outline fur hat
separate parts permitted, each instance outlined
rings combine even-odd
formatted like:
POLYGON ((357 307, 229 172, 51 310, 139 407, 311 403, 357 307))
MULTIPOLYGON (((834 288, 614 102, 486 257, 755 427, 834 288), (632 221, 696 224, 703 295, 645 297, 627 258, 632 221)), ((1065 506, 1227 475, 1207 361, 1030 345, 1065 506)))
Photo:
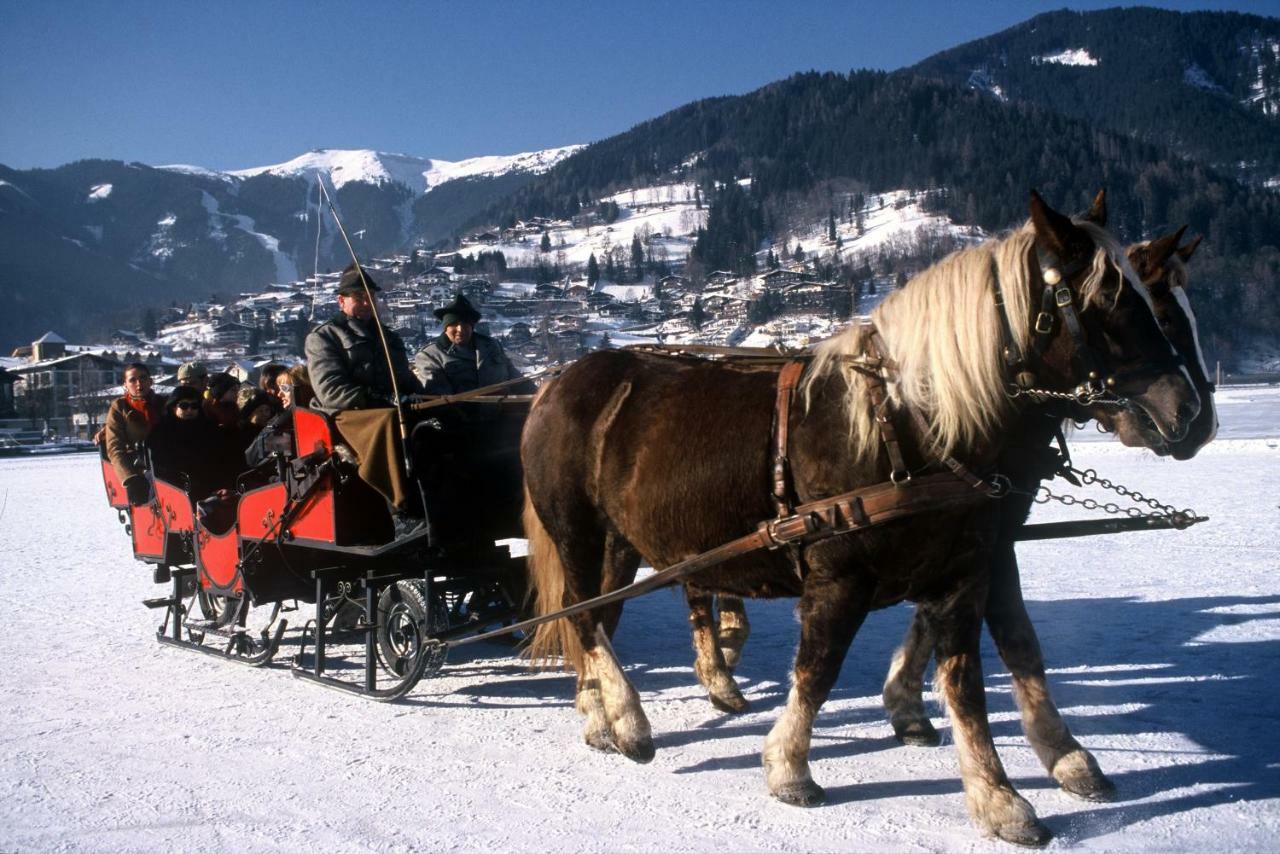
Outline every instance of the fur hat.
POLYGON ((201 408, 202 394, 199 390, 188 386, 177 386, 166 400, 165 405, 165 411, 172 414, 176 408, 178 403, 184 401, 191 401, 197 404, 197 409, 201 408))
POLYGON ((369 271, 358 268, 353 261, 343 270, 337 290, 337 295, 347 295, 364 292, 364 285, 361 279, 361 271, 363 271, 364 277, 371 292, 377 292, 381 290, 374 280, 369 271))
POLYGON ((457 294, 452 302, 444 307, 435 309, 433 313, 445 326, 453 323, 468 323, 473 325, 478 322, 481 316, 479 311, 461 294, 457 294))

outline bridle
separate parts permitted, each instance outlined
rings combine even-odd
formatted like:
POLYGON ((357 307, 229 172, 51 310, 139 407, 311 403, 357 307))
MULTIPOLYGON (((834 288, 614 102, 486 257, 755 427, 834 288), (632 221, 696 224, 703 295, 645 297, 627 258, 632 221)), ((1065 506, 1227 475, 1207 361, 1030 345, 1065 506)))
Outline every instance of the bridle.
MULTIPOLYGON (((1117 391, 1120 381, 1131 372, 1108 370, 1106 361, 1088 341, 1068 282, 1091 264, 1090 259, 1080 259, 1065 265, 1055 252, 1036 245, 1038 270, 1043 283, 1039 310, 1032 326, 1032 336, 1028 350, 1024 352, 1014 335, 999 283, 999 275, 993 258, 992 273, 993 294, 1001 324, 1002 343, 1001 352, 1010 379, 1006 384, 1006 392, 1012 398, 1029 398, 1033 402, 1061 400, 1085 406, 1096 404, 1123 407, 1130 406, 1129 399, 1117 391), (1066 329, 1074 344, 1072 360, 1076 375, 1083 378, 1069 392, 1037 387, 1036 367, 1043 364, 1044 356, 1060 324, 1066 329)), ((1185 367, 1183 356, 1175 351, 1170 354, 1168 368, 1185 367)))

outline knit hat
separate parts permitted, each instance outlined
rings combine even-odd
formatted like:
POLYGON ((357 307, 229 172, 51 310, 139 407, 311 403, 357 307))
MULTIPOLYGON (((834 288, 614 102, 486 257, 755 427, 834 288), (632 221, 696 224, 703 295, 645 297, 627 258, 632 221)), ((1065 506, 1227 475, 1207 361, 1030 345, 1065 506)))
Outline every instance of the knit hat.
POLYGON ((204 378, 208 377, 208 371, 204 363, 197 361, 192 361, 184 363, 180 366, 177 373, 177 377, 179 381, 204 378))
POLYGON ((445 326, 456 323, 465 323, 474 324, 478 322, 481 316, 479 311, 470 303, 464 295, 458 294, 451 303, 441 308, 435 309, 433 313, 445 326))
POLYGON ((377 292, 381 290, 368 271, 357 267, 354 261, 343 270, 337 290, 337 295, 347 295, 364 292, 364 285, 361 279, 361 270, 365 279, 371 292, 377 292))

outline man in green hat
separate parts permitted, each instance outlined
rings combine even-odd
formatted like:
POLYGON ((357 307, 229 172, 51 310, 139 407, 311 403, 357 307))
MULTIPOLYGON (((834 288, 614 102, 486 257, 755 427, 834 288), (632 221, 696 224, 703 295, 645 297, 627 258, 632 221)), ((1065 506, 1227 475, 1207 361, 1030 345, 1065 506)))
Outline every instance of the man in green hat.
POLYGON ((521 375, 505 354, 501 345, 495 338, 475 332, 475 326, 481 315, 465 296, 458 294, 451 303, 433 312, 443 325, 443 332, 418 352, 414 360, 414 371, 428 394, 455 394, 517 378, 521 375))
POLYGON ((368 272, 351 263, 343 272, 336 292, 340 313, 308 334, 304 347, 317 406, 333 415, 334 422, 347 445, 355 452, 361 477, 385 497, 392 512, 397 538, 425 532, 418 490, 406 477, 395 417, 395 390, 402 396, 421 394, 422 387, 408 365, 407 349, 399 335, 384 326, 380 337, 370 296, 380 290, 368 272), (398 389, 392 389, 390 361, 398 389))
MULTIPOLYGON (((305 341, 305 354, 318 406, 330 412, 388 406, 394 403, 387 355, 383 350, 371 303, 361 276, 375 295, 380 289, 367 271, 360 271, 353 262, 343 272, 336 292, 340 313, 311 332, 305 341)), ((421 386, 409 367, 406 347, 398 334, 382 327, 400 395, 421 394, 421 386)))

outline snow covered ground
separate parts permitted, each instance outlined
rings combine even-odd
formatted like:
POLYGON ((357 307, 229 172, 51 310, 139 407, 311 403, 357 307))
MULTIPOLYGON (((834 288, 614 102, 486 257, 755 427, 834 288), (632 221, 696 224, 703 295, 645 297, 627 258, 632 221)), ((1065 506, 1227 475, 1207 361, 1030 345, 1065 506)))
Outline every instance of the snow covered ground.
MULTIPOLYGON (((737 718, 714 711, 695 682, 683 598, 664 590, 629 603, 615 644, 653 722, 658 757, 646 767, 583 746, 569 676, 530 672, 501 644, 467 648, 399 705, 377 705, 294 680, 282 669, 259 671, 161 646, 153 640, 156 616, 138 603, 157 592, 105 502, 93 457, 0 462, 0 656, 4 698, 0 705, 0 851, 592 850, 997 851, 1009 846, 980 838, 966 817, 953 744, 927 750, 898 746, 880 709, 879 684, 910 614, 904 605, 870 617, 814 730, 813 772, 829 794, 829 805, 808 811, 780 805, 765 794, 758 750, 782 703, 796 633, 791 601, 749 603, 754 632, 738 674, 753 709, 737 718)), ((1280 628, 1280 388, 1226 389, 1220 394, 1221 437, 1190 463, 1174 463, 1110 443, 1078 442, 1076 464, 1212 519, 1194 529, 1021 545, 1027 599, 1044 647, 1056 698, 1073 729, 1119 786, 1119 800, 1103 805, 1073 801, 1049 782, 1021 734, 1006 675, 990 646, 984 649, 993 731, 1011 778, 1057 836, 1051 848, 1116 851, 1273 851, 1280 834, 1280 694, 1275 690, 1280 628)), ((1040 519, 1067 518, 1066 508, 1051 508, 1040 519)), ((934 722, 950 732, 936 703, 934 722)))

